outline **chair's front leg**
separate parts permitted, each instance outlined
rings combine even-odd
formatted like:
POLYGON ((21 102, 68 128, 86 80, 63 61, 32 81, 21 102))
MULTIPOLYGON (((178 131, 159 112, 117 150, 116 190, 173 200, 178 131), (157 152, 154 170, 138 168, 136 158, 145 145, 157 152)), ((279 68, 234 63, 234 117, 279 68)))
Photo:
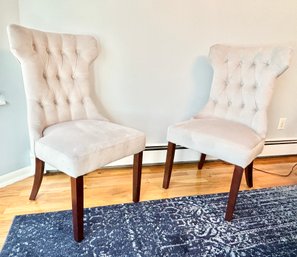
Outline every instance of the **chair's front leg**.
POLYGON ((225 216, 225 220, 230 221, 232 220, 238 193, 240 186, 241 181, 243 173, 243 168, 239 166, 235 166, 232 179, 231 185, 230 189, 228 202, 225 216))
POLYGON ((72 203, 72 211, 73 229, 74 239, 78 242, 80 242, 84 237, 83 227, 84 201, 83 180, 83 176, 82 176, 75 178, 71 177, 71 183, 72 203))
POLYGON ((141 181, 142 167, 142 162, 143 152, 139 152, 139 153, 134 155, 133 168, 133 202, 139 202, 140 196, 141 181))
POLYGON ((174 156, 175 152, 176 144, 169 142, 168 143, 167 154, 165 166, 165 169, 163 181, 163 188, 166 189, 169 187, 170 180, 172 171, 174 156))
POLYGON ((200 161, 198 163, 198 169, 201 170, 205 162, 206 156, 206 154, 202 153, 201 152, 200 161))
POLYGON ((44 167, 45 163, 41 160, 36 157, 35 160, 35 171, 34 180, 31 192, 29 199, 31 200, 35 200, 38 193, 39 189, 40 188, 44 173, 44 167))
POLYGON ((245 169, 245 174, 246 182, 248 186, 249 187, 253 187, 253 162, 251 162, 245 169))

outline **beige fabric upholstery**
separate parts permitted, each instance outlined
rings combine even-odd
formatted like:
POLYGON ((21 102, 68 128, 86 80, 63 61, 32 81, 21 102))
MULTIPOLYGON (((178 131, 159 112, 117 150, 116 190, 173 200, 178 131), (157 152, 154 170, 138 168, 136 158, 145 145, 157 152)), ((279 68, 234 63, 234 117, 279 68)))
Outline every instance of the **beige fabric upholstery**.
POLYGON ((254 130, 240 123, 217 118, 207 118, 203 119, 191 119, 168 128, 168 138, 170 142, 204 153, 206 153, 219 159, 244 167, 251 163, 255 157, 262 151, 264 144, 264 139, 259 136, 254 130))
POLYGON ((124 157, 128 155, 137 153, 143 150, 145 146, 145 135, 141 132, 111 123, 98 112, 90 96, 90 84, 92 80, 91 65, 98 55, 97 42, 94 37, 85 35, 75 35, 44 32, 15 25, 9 25, 8 32, 11 50, 21 64, 27 101, 29 129, 32 149, 35 156, 74 177, 79 176, 98 168, 110 162, 124 157))
POLYGON ((35 146, 36 154, 38 158, 43 160, 47 159, 49 164, 55 167, 58 167, 70 176, 79 176, 103 166, 111 162, 136 153, 143 151, 144 147, 144 136, 142 132, 121 126, 107 121, 93 120, 76 120, 56 124, 49 127, 44 130, 43 137, 36 141, 35 146), (49 159, 48 156, 55 157, 49 159))
POLYGON ((263 137, 265 137, 267 128, 267 108, 271 98, 275 79, 280 75, 288 68, 291 52, 289 48, 275 47, 235 47, 220 45, 214 45, 210 51, 210 58, 214 71, 213 81, 209 100, 205 108, 195 117, 216 117, 239 122, 250 127, 263 137))
POLYGON ((204 109, 191 120, 178 124, 169 127, 167 138, 169 142, 175 143, 206 154, 212 155, 218 158, 244 168, 262 151, 267 129, 267 109, 272 93, 275 79, 283 73, 288 68, 291 54, 291 49, 280 47, 239 47, 220 45, 214 45, 210 51, 210 58, 214 71, 212 86, 209 100, 204 109))

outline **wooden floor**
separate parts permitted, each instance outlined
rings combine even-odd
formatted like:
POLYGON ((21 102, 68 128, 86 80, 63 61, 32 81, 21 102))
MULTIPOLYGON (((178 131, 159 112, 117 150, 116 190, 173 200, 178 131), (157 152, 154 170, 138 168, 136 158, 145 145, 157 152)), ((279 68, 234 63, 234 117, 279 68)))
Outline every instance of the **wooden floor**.
MULTIPOLYGON (((184 196, 202 194, 208 194, 229 191, 230 183, 233 170, 233 166, 218 161, 213 162, 206 162, 204 167, 201 171, 197 171, 196 164, 178 164, 174 165, 171 181, 169 189, 166 190, 161 187, 162 184, 164 165, 143 167, 141 195, 140 200, 142 201, 180 196, 184 196)), ((4 188, 0 188, 0 250, 4 242, 12 221, 15 215, 63 210, 71 209, 70 180, 67 176, 61 173, 52 174, 45 174, 40 191, 35 202, 28 199, 31 188, 33 177, 24 180, 4 188)), ((85 176, 85 207, 89 207, 131 202, 132 196, 131 190, 132 186, 132 172, 131 168, 120 168, 116 169, 104 169, 93 172, 85 176)), ((297 156, 289 157, 265 158, 255 160, 254 167, 264 169, 269 171, 283 174, 287 174, 297 161, 297 156)), ((288 177, 281 177, 265 174, 258 171, 254 171, 254 188, 261 188, 285 185, 297 184, 297 169, 288 177)), ((243 178, 240 190, 244 190, 248 189, 243 178)))

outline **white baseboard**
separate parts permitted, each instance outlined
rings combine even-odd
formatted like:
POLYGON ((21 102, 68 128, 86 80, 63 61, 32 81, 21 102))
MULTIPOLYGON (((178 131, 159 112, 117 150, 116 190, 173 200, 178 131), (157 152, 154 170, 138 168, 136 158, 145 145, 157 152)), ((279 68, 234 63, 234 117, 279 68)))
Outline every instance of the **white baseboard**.
POLYGON ((14 183, 20 181, 33 175, 34 173, 33 167, 29 166, 28 167, 22 168, 18 170, 5 174, 0 176, 0 188, 1 188, 14 183))
MULTIPOLYGON (((264 147, 263 152, 258 156, 261 157, 295 155, 297 155, 297 140, 291 140, 285 139, 287 140, 267 140, 264 147)), ((166 156, 166 146, 162 145, 153 147, 152 148, 158 149, 156 150, 145 151, 143 155, 143 165, 162 164, 165 162, 166 156)), ((174 162, 197 162, 200 157, 200 153, 187 149, 178 149, 178 146, 175 153, 174 162)), ((132 156, 113 162, 108 165, 108 167, 121 166, 132 165, 133 160, 132 156)), ((207 156, 207 160, 214 160, 217 159, 211 156, 207 156)))
MULTIPOLYGON (((282 141, 282 143, 278 142, 280 141, 275 141, 273 144, 265 145, 263 151, 259 156, 262 157, 277 156, 296 155, 297 155, 297 141, 295 140, 289 140, 285 141, 282 141)), ((273 142, 274 142, 274 141, 270 141, 273 142)))
MULTIPOLYGON (((293 155, 297 155, 297 140, 276 140, 274 141, 267 141, 263 151, 260 155, 260 157, 278 156, 293 155)), ((0 188, 4 187, 11 184, 24 179, 33 175, 34 171, 33 167, 29 166, 24 168, 14 171, 4 175, 0 176, 0 188)), ((151 149, 144 152, 143 157, 143 164, 146 165, 160 164, 164 164, 166 157, 166 146, 155 146, 156 151, 151 149)), ((188 149, 176 149, 174 161, 177 162, 197 162, 201 154, 188 149)), ((127 166, 132 165, 133 161, 133 156, 130 156, 111 163, 107 167, 127 166)), ((207 160, 216 160, 212 156, 207 156, 207 160)), ((51 166, 46 166, 46 170, 54 170, 51 166)))

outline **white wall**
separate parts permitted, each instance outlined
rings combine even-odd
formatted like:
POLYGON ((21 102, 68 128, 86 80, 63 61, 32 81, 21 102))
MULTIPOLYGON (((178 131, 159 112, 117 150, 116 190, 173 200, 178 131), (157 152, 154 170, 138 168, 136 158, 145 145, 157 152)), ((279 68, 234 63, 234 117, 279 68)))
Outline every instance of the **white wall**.
POLYGON ((20 24, 50 31, 74 33, 92 34, 100 41, 101 51, 95 66, 96 80, 95 95, 98 105, 111 120, 142 130, 147 133, 147 145, 166 144, 166 130, 168 125, 188 118, 200 110, 207 100, 212 76, 212 71, 207 60, 208 51, 210 46, 217 43, 248 44, 276 44, 291 45, 296 51, 290 68, 278 81, 269 113, 269 139, 297 139, 297 121, 295 96, 297 96, 297 28, 296 24, 297 12, 297 0, 252 0, 248 1, 228 0, 117 0, 19 0, 20 24), (279 117, 287 117, 287 128, 283 130, 276 130, 279 117))
MULTIPOLYGON (((101 52, 96 67, 97 81, 96 88, 97 98, 101 101, 105 112, 112 120, 138 128, 146 132, 149 144, 166 144, 166 130, 168 125, 189 117, 201 109, 207 99, 211 80, 211 71, 206 58, 210 46, 216 43, 249 44, 291 44, 297 50, 297 4, 296 0, 263 0, 259 1, 217 0, 201 1, 193 0, 112 0, 106 1, 60 0, 20 0, 20 20, 22 24, 46 30, 76 33, 89 33, 95 35, 101 43, 101 52)), ((269 115, 270 125, 268 138, 297 138, 297 121, 295 97, 297 93, 296 57, 294 57, 291 68, 279 81, 269 115), (279 117, 288 117, 288 128, 281 131, 276 129, 279 117)))

